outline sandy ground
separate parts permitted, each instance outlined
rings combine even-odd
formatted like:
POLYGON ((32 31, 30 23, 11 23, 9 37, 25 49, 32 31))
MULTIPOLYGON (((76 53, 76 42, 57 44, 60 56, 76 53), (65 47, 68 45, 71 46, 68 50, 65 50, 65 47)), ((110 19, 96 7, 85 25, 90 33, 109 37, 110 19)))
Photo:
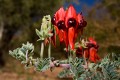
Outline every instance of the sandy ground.
POLYGON ((54 68, 56 69, 52 72, 49 70, 48 70, 44 72, 38 72, 33 69, 35 68, 25 69, 23 64, 19 63, 21 62, 13 59, 11 59, 7 61, 10 61, 5 63, 7 64, 2 68, 0 68, 0 80, 73 80, 68 78, 64 79, 61 79, 57 77, 58 73, 62 71, 62 68, 54 68))
POLYGON ((52 72, 49 71, 49 70, 45 72, 38 72, 34 71, 34 69, 25 70, 24 74, 22 71, 22 73, 9 71, 1 71, 0 74, 0 80, 69 80, 67 79, 59 79, 57 76, 57 74, 62 70, 58 68, 54 71, 52 72))

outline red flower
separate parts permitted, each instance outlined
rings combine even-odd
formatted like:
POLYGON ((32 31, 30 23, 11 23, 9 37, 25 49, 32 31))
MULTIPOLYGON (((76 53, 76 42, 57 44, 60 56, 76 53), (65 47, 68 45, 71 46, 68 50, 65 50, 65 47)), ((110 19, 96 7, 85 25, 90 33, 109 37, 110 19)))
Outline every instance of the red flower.
POLYGON ((93 47, 97 49, 98 49, 99 46, 98 46, 96 41, 91 37, 88 38, 89 42, 87 43, 87 47, 93 47))
POLYGON ((68 47, 68 42, 67 33, 67 29, 66 28, 64 18, 65 20, 65 12, 62 6, 55 14, 52 20, 53 25, 54 24, 56 31, 57 35, 58 34, 60 42, 65 42, 66 48, 68 47))
POLYGON ((52 19, 52 23, 55 27, 57 35, 59 32, 59 30, 64 29, 65 29, 66 26, 65 25, 64 19, 65 15, 65 11, 64 10, 62 6, 54 15, 54 17, 52 19))
POLYGON ((76 27, 77 23, 77 15, 76 11, 72 5, 70 5, 66 12, 65 17, 65 23, 67 28, 74 27, 76 27))
POLYGON ((90 43, 94 45, 97 45, 97 42, 91 37, 88 38, 89 42, 90 43))
POLYGON ((78 24, 77 29, 80 29, 84 27, 80 25, 82 22, 83 18, 82 13, 80 14, 78 14, 77 17, 78 24))
POLYGON ((74 43, 77 37, 79 32, 83 30, 83 26, 84 27, 86 26, 85 23, 87 21, 84 21, 83 16, 80 14, 77 15, 76 11, 72 5, 71 4, 65 12, 62 6, 56 13, 55 12, 53 19, 52 18, 52 23, 55 27, 57 35, 58 34, 60 42, 64 42, 66 46, 66 48, 68 48, 68 44, 73 51, 74 48, 74 43), (80 28, 81 26, 82 28, 80 28))
POLYGON ((74 47, 75 35, 75 29, 72 27, 68 29, 68 38, 70 47, 73 51, 74 47))
POLYGON ((93 62, 97 62, 96 61, 100 60, 100 58, 97 53, 97 49, 96 49, 93 47, 92 46, 89 50, 89 56, 90 54, 89 59, 90 60, 93 62))
POLYGON ((65 16, 65 22, 66 26, 68 29, 68 38, 70 47, 73 51, 74 47, 75 35, 75 29, 77 25, 77 15, 76 11, 72 5, 71 4, 66 12, 66 16, 65 14, 66 18, 65 16))
POLYGON ((98 46, 96 41, 91 37, 90 36, 88 40, 90 41, 87 43, 87 44, 89 55, 89 60, 93 61, 91 62, 95 62, 99 60, 100 60, 100 58, 97 53, 98 49, 98 46))
POLYGON ((95 46, 98 46, 96 41, 92 38, 89 38, 89 42, 88 42, 86 47, 88 47, 84 49, 80 46, 76 51, 77 56, 79 53, 80 57, 81 55, 93 62, 95 63, 96 62, 99 60, 100 60, 100 58, 97 53, 98 49, 99 48, 95 46), (84 55, 83 56, 83 54, 84 54, 84 55))
POLYGON ((55 16, 56 21, 55 21, 58 26, 59 24, 57 23, 62 22, 64 22, 65 12, 63 7, 62 7, 56 12, 54 18, 55 16))

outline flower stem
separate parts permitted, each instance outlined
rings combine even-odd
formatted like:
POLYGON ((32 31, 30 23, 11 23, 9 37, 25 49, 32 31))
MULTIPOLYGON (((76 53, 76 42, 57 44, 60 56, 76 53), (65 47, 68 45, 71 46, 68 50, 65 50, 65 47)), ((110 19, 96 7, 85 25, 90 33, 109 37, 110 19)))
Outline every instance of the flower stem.
POLYGON ((28 49, 26 52, 26 62, 28 62, 28 49))
POLYGON ((83 67, 88 68, 88 62, 86 60, 86 55, 84 51, 83 53, 83 57, 85 62, 85 66, 83 67))
POLYGON ((43 43, 42 41, 41 46, 40 58, 43 59, 43 55, 44 49, 44 41, 43 43))
POLYGON ((68 62, 70 63, 71 54, 70 51, 70 46, 68 46, 68 62))
POLYGON ((48 58, 51 58, 51 42, 49 43, 48 52, 48 58))

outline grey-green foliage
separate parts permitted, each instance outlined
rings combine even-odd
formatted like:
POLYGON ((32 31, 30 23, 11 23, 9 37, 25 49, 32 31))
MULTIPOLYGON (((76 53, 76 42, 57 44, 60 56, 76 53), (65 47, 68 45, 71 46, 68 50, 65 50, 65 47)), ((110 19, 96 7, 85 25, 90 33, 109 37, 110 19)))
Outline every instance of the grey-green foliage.
POLYGON ((116 71, 120 69, 120 61, 117 61, 110 59, 110 55, 109 55, 103 59, 102 60, 101 62, 97 63, 90 63, 88 67, 88 69, 84 70, 84 71, 77 80, 119 80, 120 78, 120 73, 116 71))
POLYGON ((69 76, 72 75, 72 74, 69 69, 65 69, 67 68, 63 69, 63 71, 61 71, 58 75, 59 78, 64 78, 69 76))
POLYGON ((32 43, 27 42, 27 44, 23 44, 21 48, 18 48, 12 51, 9 51, 9 54, 15 58, 22 61, 22 62, 26 62, 27 59, 31 57, 32 57, 34 49, 34 47, 32 43))
POLYGON ((73 73, 73 78, 75 79, 79 78, 79 77, 84 71, 84 69, 82 65, 83 63, 83 59, 79 58, 81 59, 77 58, 74 58, 76 59, 72 60, 72 62, 70 62, 71 70, 72 75, 73 73))
POLYGON ((51 19, 50 15, 47 15, 43 17, 42 22, 41 28, 40 31, 36 29, 36 33, 39 37, 39 40, 45 40, 47 38, 51 37, 53 35, 52 32, 53 28, 51 23, 51 19))
MULTIPOLYGON (((68 64, 68 62, 70 66, 69 68, 65 68, 58 76, 61 78, 70 76, 72 75, 74 80, 119 80, 120 78, 120 73, 116 70, 120 70, 120 58, 118 55, 117 59, 113 59, 115 58, 116 58, 116 57, 114 53, 111 54, 113 55, 109 55, 103 58, 100 62, 96 63, 90 63, 88 64, 88 68, 84 68, 84 59, 82 58, 77 58, 73 59, 73 58, 68 59, 68 61, 65 60, 65 64, 68 64)), ((19 60, 21 60, 21 62, 25 64, 25 68, 26 66, 27 68, 31 66, 34 66, 37 71, 44 71, 50 68, 50 64, 51 60, 50 58, 40 59, 41 58, 34 59, 32 58, 34 49, 34 47, 31 43, 27 42, 27 44, 23 44, 22 47, 16 49, 12 51, 9 51, 9 54, 15 58, 19 60)), ((60 64, 64 63, 62 62, 64 61, 60 62, 60 64)))
POLYGON ((119 59, 115 61, 113 58, 115 57, 113 55, 111 59, 110 55, 109 55, 107 56, 100 61, 101 62, 95 63, 90 63, 88 64, 88 68, 84 69, 86 68, 83 68, 84 62, 83 63, 83 59, 79 58, 76 58, 70 62, 70 68, 68 69, 64 69, 58 76, 61 78, 68 77, 66 76, 72 75, 74 80, 119 80, 120 78, 120 73, 116 70, 119 70, 120 68, 120 61, 118 61, 119 59))
POLYGON ((15 58, 22 61, 25 61, 26 57, 25 59, 25 54, 22 52, 20 48, 18 48, 12 51, 9 51, 9 54, 15 58))
POLYGON ((45 71, 50 68, 50 59, 48 58, 43 59, 45 60, 41 59, 37 59, 35 65, 35 67, 37 71, 42 71, 40 72, 45 71))
POLYGON ((34 50, 34 47, 32 43, 27 42, 27 44, 23 44, 21 49, 25 52, 24 53, 28 51, 29 51, 28 54, 29 52, 29 56, 30 56, 34 55, 32 54, 34 50))
POLYGON ((101 67, 102 71, 102 72, 105 80, 116 80, 120 78, 120 76, 119 78, 120 73, 117 72, 118 69, 120 69, 119 66, 120 68, 120 62, 118 61, 117 61, 110 59, 110 56, 109 55, 103 59, 102 60, 100 64, 98 65, 100 69, 101 67))
POLYGON ((50 67, 49 63, 50 65, 50 59, 49 58, 45 58, 44 60, 38 58, 36 59, 33 58, 33 54, 34 48, 33 44, 29 43, 28 41, 27 44, 23 44, 21 48, 18 48, 12 51, 9 51, 9 54, 13 57, 21 61, 21 63, 25 64, 25 68, 28 68, 32 66, 36 66, 35 67, 37 71, 42 71, 46 70, 50 67))
POLYGON ((81 58, 75 58, 74 60, 70 60, 69 65, 70 63, 70 68, 66 69, 66 68, 61 72, 58 74, 58 77, 63 78, 70 76, 74 75, 73 76, 73 77, 75 80, 79 78, 80 76, 84 71, 84 69, 82 65, 83 63, 83 59, 81 58))
MULTIPOLYGON (((111 58, 110 55, 108 55, 99 62, 97 63, 90 63, 88 64, 88 68, 85 69, 83 65, 84 65, 84 61, 83 58, 76 58, 71 60, 71 58, 67 63, 71 64, 69 68, 65 68, 58 76, 61 78, 70 76, 72 75, 74 80, 119 80, 120 78, 120 73, 116 70, 119 70, 120 68, 120 63, 119 58, 120 58, 119 56, 117 60, 114 59, 115 55, 111 55, 113 56, 111 58)), ((23 44, 21 48, 18 48, 12 51, 8 51, 10 52, 8 53, 17 59, 22 60, 20 61, 23 61, 21 62, 26 64, 26 67, 31 64, 34 65, 35 69, 38 71, 44 71, 50 68, 50 63, 51 59, 47 58, 43 59, 43 60, 38 58, 36 59, 32 59, 32 58, 34 47, 32 44, 28 43, 27 44, 23 44), (28 58, 28 62, 27 60, 28 58)))

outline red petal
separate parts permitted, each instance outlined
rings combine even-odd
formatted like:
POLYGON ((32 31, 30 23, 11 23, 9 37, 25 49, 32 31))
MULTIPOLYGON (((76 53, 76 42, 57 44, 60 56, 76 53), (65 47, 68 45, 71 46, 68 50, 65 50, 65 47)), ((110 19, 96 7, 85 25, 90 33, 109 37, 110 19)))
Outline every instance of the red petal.
POLYGON ((59 31, 58 27, 56 26, 54 26, 56 31, 56 35, 58 35, 59 31))
POLYGON ((100 59, 97 53, 97 50, 93 47, 94 48, 90 48, 90 55, 89 59, 94 62, 95 62, 100 59))
POLYGON ((81 20, 83 20, 83 17, 80 13, 79 15, 78 13, 77 18, 78 23, 80 23, 81 20))
POLYGON ((56 20, 56 24, 57 23, 60 21, 64 21, 65 13, 64 8, 62 7, 56 12, 55 16, 56 20))
POLYGON ((64 36, 63 36, 66 47, 67 50, 68 48, 68 36, 67 31, 68 30, 64 31, 64 36))
POLYGON ((60 30, 58 35, 59 37, 60 42, 63 42, 64 41, 63 37, 64 35, 64 31, 62 30, 60 30))
POLYGON ((76 29, 81 29, 82 27, 81 28, 80 24, 83 19, 83 16, 80 14, 78 14, 77 17, 78 27, 77 25, 76 29))
POLYGON ((68 38, 70 47, 73 51, 74 47, 74 41, 75 33, 75 29, 72 27, 71 26, 68 30, 68 38))
POLYGON ((66 17, 65 20, 66 27, 68 27, 67 24, 69 19, 72 18, 74 18, 77 22, 77 15, 76 11, 72 5, 71 4, 66 12, 65 17, 66 17))
POLYGON ((100 60, 100 58, 97 53, 95 56, 97 60, 100 60))
POLYGON ((90 38, 88 39, 90 43, 94 43, 92 44, 97 45, 97 43, 92 37, 88 37, 90 38))
POLYGON ((84 49, 84 54, 86 58, 89 58, 90 55, 87 48, 85 51, 84 49))

